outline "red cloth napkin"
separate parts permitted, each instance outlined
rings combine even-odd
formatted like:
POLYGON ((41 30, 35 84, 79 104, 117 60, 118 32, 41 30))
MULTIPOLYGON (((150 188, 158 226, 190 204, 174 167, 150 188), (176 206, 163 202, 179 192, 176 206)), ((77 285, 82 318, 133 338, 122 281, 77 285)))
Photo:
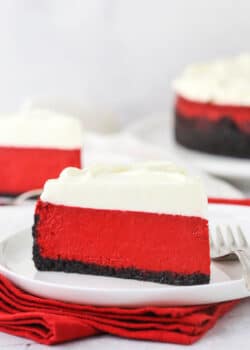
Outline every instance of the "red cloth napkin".
MULTIPOLYGON (((184 344, 192 344, 203 336, 216 322, 222 316, 239 302, 237 301, 198 306, 166 307, 146 307, 132 308, 100 307, 72 304, 38 297, 27 293, 14 286, 8 279, 0 275, 0 331, 28 338, 43 344, 55 344, 86 337, 105 333, 128 338, 184 344)), ((250 205, 250 201, 228 201, 227 203, 250 205)), ((222 200, 211 199, 211 202, 222 202, 222 200)))
POLYGON ((197 340, 209 329, 214 325, 218 318, 222 316, 234 306, 237 302, 231 302, 209 305, 185 307, 143 307, 131 309, 112 307, 97 307, 72 304, 38 297, 29 294, 17 288, 8 280, 4 277, 0 275, 0 293, 1 297, 0 312, 0 331, 28 338, 44 344, 54 344, 103 333, 107 333, 123 337, 138 339, 150 340, 183 344, 191 344, 197 340))

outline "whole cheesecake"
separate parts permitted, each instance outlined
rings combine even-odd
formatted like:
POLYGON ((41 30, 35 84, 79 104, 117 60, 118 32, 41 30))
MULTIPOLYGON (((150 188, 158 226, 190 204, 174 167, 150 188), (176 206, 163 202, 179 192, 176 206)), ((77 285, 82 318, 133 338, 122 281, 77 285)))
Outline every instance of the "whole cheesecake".
POLYGON ((34 110, 11 115, 0 116, 0 194, 14 196, 26 191, 42 188, 46 180, 50 178, 57 177, 64 168, 70 166, 81 167, 82 131, 80 121, 74 118, 45 110, 34 110))
POLYGON ((199 178, 190 177, 182 170, 170 163, 152 162, 119 167, 113 166, 95 166, 88 169, 66 168, 58 178, 47 181, 35 211, 33 258, 38 270, 71 272, 127 278, 179 285, 208 284, 210 275, 210 264, 208 230, 208 223, 206 218, 207 198, 199 178))
POLYGON ((174 82, 174 86, 176 95, 175 108, 175 131, 176 141, 180 144, 191 149, 213 154, 243 158, 250 158, 250 55, 242 55, 240 56, 223 60, 219 60, 209 63, 192 65, 186 68, 181 76, 174 82))

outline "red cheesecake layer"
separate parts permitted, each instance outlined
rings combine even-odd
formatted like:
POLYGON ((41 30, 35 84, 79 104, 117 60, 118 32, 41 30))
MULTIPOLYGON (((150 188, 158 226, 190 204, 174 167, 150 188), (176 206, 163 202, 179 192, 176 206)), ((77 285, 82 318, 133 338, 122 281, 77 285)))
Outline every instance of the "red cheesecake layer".
POLYGON ((176 104, 176 110, 182 117, 189 118, 205 118, 210 121, 216 122, 225 117, 230 118, 239 128, 241 130, 247 133, 250 133, 250 107, 246 106, 240 106, 220 105, 212 103, 203 103, 190 100, 177 95, 176 104))
POLYGON ((15 195, 29 190, 42 188, 46 180, 50 178, 56 178, 64 168, 70 166, 81 167, 81 154, 80 149, 68 150, 44 148, 32 148, 10 147, 4 147, 0 146, 0 164, 1 168, 0 175, 0 193, 3 194, 15 195))
POLYGON ((39 201, 36 208, 36 222, 34 226, 34 260, 38 269, 45 270, 54 270, 108 275, 139 279, 152 280, 165 283, 184 284, 206 283, 209 281, 210 267, 208 231, 207 220, 196 217, 113 210, 89 209, 50 204, 39 201))

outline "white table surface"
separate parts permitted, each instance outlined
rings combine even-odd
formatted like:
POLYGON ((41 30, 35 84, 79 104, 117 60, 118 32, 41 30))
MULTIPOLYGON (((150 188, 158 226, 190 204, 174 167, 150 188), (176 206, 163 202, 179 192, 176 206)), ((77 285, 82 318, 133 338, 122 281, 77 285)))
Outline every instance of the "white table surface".
MULTIPOLYGON (((192 346, 192 349, 207 350, 213 346, 213 350, 225 349, 230 350, 241 346, 245 349, 250 349, 250 343, 249 329, 250 319, 250 299, 243 301, 229 313, 218 322, 215 327, 211 330, 198 342, 192 346)), ((99 349, 106 350, 116 349, 123 350, 132 349, 141 350, 180 349, 185 347, 180 345, 142 341, 129 340, 107 335, 103 335, 56 346, 54 348, 63 350, 70 349, 75 350, 82 349, 94 350, 99 349)), ((1 239, 6 236, 14 233, 17 231, 32 225, 33 217, 33 206, 29 205, 23 207, 0 207, 0 226, 5 229, 1 233, 1 239)), ((47 346, 40 345, 26 339, 12 336, 0 332, 0 350, 20 350, 24 349, 35 350, 49 349, 47 346)))

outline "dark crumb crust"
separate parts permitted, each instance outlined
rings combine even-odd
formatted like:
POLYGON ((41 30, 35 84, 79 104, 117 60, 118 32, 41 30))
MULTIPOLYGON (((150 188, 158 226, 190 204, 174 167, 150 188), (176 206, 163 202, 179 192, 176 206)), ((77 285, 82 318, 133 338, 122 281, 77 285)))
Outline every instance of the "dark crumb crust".
MULTIPOLYGON (((233 120, 228 116, 223 117, 217 122, 210 122, 205 116, 198 118, 196 117, 192 118, 183 116, 177 111, 175 111, 175 138, 178 143, 188 148, 212 154, 236 157, 239 158, 250 158, 250 134, 241 131, 233 120)), ((250 121, 249 126, 250 128, 250 121)))
POLYGON ((132 279, 155 282, 159 283, 177 285, 190 285, 205 284, 209 283, 210 276, 202 273, 182 274, 167 271, 161 272, 148 271, 137 269, 133 267, 129 268, 117 268, 90 263, 84 263, 79 261, 71 260, 55 259, 45 258, 41 256, 39 246, 37 242, 37 225, 40 217, 36 214, 35 218, 35 222, 33 226, 32 231, 34 241, 33 246, 33 258, 36 268, 41 271, 58 271, 70 273, 75 273, 97 275, 117 277, 128 279, 132 279))

